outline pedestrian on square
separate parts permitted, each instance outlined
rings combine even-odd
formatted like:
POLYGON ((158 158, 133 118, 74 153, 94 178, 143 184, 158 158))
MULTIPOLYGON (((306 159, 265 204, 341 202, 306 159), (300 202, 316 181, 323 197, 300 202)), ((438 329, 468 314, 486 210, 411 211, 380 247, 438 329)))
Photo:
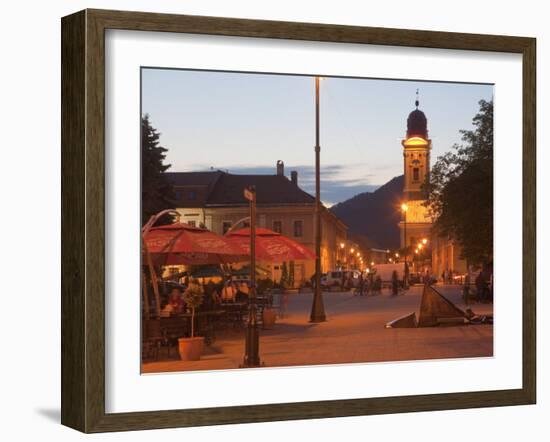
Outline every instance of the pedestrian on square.
POLYGON ((365 285, 365 281, 363 275, 363 274, 361 271, 359 278, 359 296, 363 296, 364 294, 365 285))
POLYGON ((397 271, 394 270, 392 273, 392 295, 396 296, 398 293, 398 276, 397 271))
POLYGON ((373 272, 369 272, 368 278, 368 282, 367 293, 369 293, 370 292, 373 296, 374 292, 374 274, 373 272))
POLYGON ((484 276, 483 271, 480 271, 477 277, 475 282, 478 302, 484 302, 485 296, 485 280, 484 276))

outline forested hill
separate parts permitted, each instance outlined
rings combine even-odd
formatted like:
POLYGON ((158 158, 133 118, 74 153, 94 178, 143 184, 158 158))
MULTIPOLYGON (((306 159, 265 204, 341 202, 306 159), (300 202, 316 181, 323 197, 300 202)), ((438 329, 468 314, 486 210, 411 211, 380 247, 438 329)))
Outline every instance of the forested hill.
POLYGON ((367 192, 359 194, 347 200, 332 206, 331 210, 348 226, 348 237, 363 242, 367 239, 370 247, 394 249, 399 247, 400 240, 398 224, 401 218, 399 209, 403 192, 403 175, 394 178, 373 192, 367 192))

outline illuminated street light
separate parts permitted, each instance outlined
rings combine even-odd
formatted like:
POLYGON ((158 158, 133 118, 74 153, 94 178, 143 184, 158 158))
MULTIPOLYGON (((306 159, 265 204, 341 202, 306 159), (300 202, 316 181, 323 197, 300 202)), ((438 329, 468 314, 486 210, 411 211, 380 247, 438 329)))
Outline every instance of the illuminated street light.
POLYGON ((343 248, 345 247, 345 243, 340 243, 340 248, 344 249, 343 248))
POLYGON ((422 244, 426 245, 428 241, 427 238, 423 238, 422 240, 422 244))
POLYGON ((375 264, 375 263, 373 260, 371 263, 371 266, 374 266, 375 264))
POLYGON ((353 254, 354 252, 354 248, 351 248, 350 253, 353 254))
POLYGON ((404 264, 405 269, 404 280, 404 288, 407 289, 409 288, 408 275, 408 268, 407 257, 408 253, 407 244, 407 216, 408 206, 406 203, 402 203, 401 206, 402 214, 403 212, 404 229, 403 234, 404 232, 404 245, 405 249, 404 264))

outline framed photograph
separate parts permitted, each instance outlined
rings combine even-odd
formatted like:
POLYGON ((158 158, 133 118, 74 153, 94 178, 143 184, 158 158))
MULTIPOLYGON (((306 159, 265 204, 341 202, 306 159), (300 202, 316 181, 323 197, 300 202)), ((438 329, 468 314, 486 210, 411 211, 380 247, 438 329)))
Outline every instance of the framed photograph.
POLYGON ((84 433, 530 404, 536 401, 535 290, 536 275, 535 38, 97 10, 87 10, 62 18, 62 423, 84 433))

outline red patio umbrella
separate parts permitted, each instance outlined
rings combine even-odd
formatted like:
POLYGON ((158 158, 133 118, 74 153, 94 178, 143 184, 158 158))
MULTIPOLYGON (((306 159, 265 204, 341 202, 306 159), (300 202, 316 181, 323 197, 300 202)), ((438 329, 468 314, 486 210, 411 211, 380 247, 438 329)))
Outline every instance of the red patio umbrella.
MULTIPOLYGON (((256 228, 256 256, 259 261, 280 262, 295 260, 306 260, 315 259, 315 254, 306 247, 299 243, 271 230, 263 228, 256 228)), ((250 228, 246 228, 235 231, 230 231, 224 236, 240 249, 242 253, 248 256, 250 255, 250 228)))
POLYGON ((160 265, 171 265, 184 264, 189 265, 220 264, 242 261, 249 259, 242 251, 227 239, 203 228, 194 227, 184 223, 174 223, 174 224, 159 226, 150 228, 143 236, 146 247, 154 262, 160 265))

